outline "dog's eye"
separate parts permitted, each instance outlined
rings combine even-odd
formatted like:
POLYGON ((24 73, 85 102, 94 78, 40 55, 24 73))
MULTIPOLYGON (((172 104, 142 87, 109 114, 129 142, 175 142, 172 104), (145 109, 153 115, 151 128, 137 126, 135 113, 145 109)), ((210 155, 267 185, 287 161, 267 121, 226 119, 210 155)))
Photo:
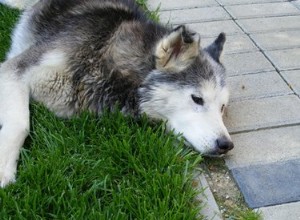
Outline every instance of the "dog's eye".
POLYGON ((223 113, 225 109, 225 105, 223 104, 221 108, 221 112, 223 113))
POLYGON ((195 96, 196 95, 191 95, 192 98, 195 103, 202 106, 204 103, 204 102, 203 98, 195 96))

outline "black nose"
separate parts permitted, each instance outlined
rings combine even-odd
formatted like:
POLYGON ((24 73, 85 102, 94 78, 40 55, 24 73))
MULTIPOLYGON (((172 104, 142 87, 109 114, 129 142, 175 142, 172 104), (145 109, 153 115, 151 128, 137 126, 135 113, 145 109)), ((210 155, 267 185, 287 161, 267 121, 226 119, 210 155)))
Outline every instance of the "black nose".
POLYGON ((233 142, 226 137, 220 137, 222 138, 218 138, 216 141, 216 145, 218 149, 220 152, 221 153, 225 153, 230 150, 234 148, 234 146, 233 142))

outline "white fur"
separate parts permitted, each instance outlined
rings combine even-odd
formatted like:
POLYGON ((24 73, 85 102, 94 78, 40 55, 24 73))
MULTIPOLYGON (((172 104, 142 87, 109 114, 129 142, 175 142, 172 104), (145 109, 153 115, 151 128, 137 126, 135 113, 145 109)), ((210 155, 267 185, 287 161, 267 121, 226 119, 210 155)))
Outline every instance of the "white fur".
POLYGON ((31 11, 25 11, 22 15, 17 26, 16 27, 13 32, 12 39, 12 44, 9 52, 7 55, 7 59, 13 58, 14 57, 20 54, 34 44, 34 36, 33 38, 31 31, 28 29, 30 28, 29 23, 30 15, 31 11))
POLYGON ((3 187, 10 183, 15 181, 15 177, 17 165, 17 161, 19 156, 19 152, 29 131, 29 89, 24 82, 16 77, 15 76, 17 75, 10 70, 14 69, 10 67, 6 68, 2 64, 0 71, 0 107, 0 123, 2 126, 0 134, 0 186, 3 187))
POLYGON ((216 140, 221 137, 224 136, 230 140, 229 134, 223 122, 222 117, 223 112, 221 112, 222 105, 226 105, 228 101, 229 95, 227 88, 223 88, 209 81, 205 81, 204 84, 200 85, 198 89, 192 88, 179 88, 173 85, 165 84, 158 87, 154 87, 152 97, 156 97, 150 102, 145 102, 141 104, 142 111, 147 113, 150 117, 160 119, 166 120, 168 128, 178 133, 184 134, 184 138, 198 151, 204 154, 208 154, 216 150, 216 140), (204 100, 204 105, 202 106, 195 104, 190 96, 193 94, 201 96, 204 100))
POLYGON ((66 54, 62 51, 57 49, 50 51, 43 55, 42 59, 37 66, 34 66, 27 70, 28 73, 25 73, 26 79, 30 87, 31 93, 31 97, 35 100, 41 102, 52 111, 57 115, 61 117, 69 117, 74 114, 75 108, 69 108, 68 105, 72 100, 72 84, 70 80, 70 75, 67 71, 66 64, 67 59, 66 54))
POLYGON ((11 7, 20 9, 24 9, 29 7, 33 5, 40 0, 0 0, 0 3, 5 4, 11 7))

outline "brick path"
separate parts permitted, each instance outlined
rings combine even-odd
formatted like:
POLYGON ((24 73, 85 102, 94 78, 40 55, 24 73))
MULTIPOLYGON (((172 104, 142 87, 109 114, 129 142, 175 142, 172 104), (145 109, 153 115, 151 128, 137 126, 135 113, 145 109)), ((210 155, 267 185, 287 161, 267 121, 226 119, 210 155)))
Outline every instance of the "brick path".
POLYGON ((257 208, 261 210, 265 220, 300 220, 300 214, 300 0, 295 1, 273 0, 149 0, 150 7, 155 8, 161 1, 160 16, 162 22, 169 22, 173 24, 188 24, 193 29, 199 32, 202 37, 202 46, 208 45, 223 30, 227 35, 227 41, 224 52, 223 61, 227 69, 231 91, 231 101, 225 119, 227 126, 231 132, 235 147, 226 158, 226 163, 244 196, 249 208, 257 208))

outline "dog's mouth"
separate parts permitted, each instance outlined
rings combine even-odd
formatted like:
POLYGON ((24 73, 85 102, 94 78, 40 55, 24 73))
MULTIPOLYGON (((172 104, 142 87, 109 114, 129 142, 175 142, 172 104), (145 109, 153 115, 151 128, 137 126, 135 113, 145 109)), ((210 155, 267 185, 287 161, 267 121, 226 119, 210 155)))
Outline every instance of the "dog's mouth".
MULTIPOLYGON (((223 157, 233 148, 229 149, 221 149, 217 147, 215 149, 204 153, 202 152, 200 152, 204 157, 219 157, 217 158, 223 157)), ((188 147, 192 148, 197 151, 199 152, 192 144, 184 138, 184 144, 188 147)))
POLYGON ((224 151, 226 150, 218 151, 220 150, 218 150, 214 150, 216 151, 211 151, 204 154, 203 155, 203 156, 208 157, 219 157, 217 158, 224 157, 226 155, 229 150, 224 151))

